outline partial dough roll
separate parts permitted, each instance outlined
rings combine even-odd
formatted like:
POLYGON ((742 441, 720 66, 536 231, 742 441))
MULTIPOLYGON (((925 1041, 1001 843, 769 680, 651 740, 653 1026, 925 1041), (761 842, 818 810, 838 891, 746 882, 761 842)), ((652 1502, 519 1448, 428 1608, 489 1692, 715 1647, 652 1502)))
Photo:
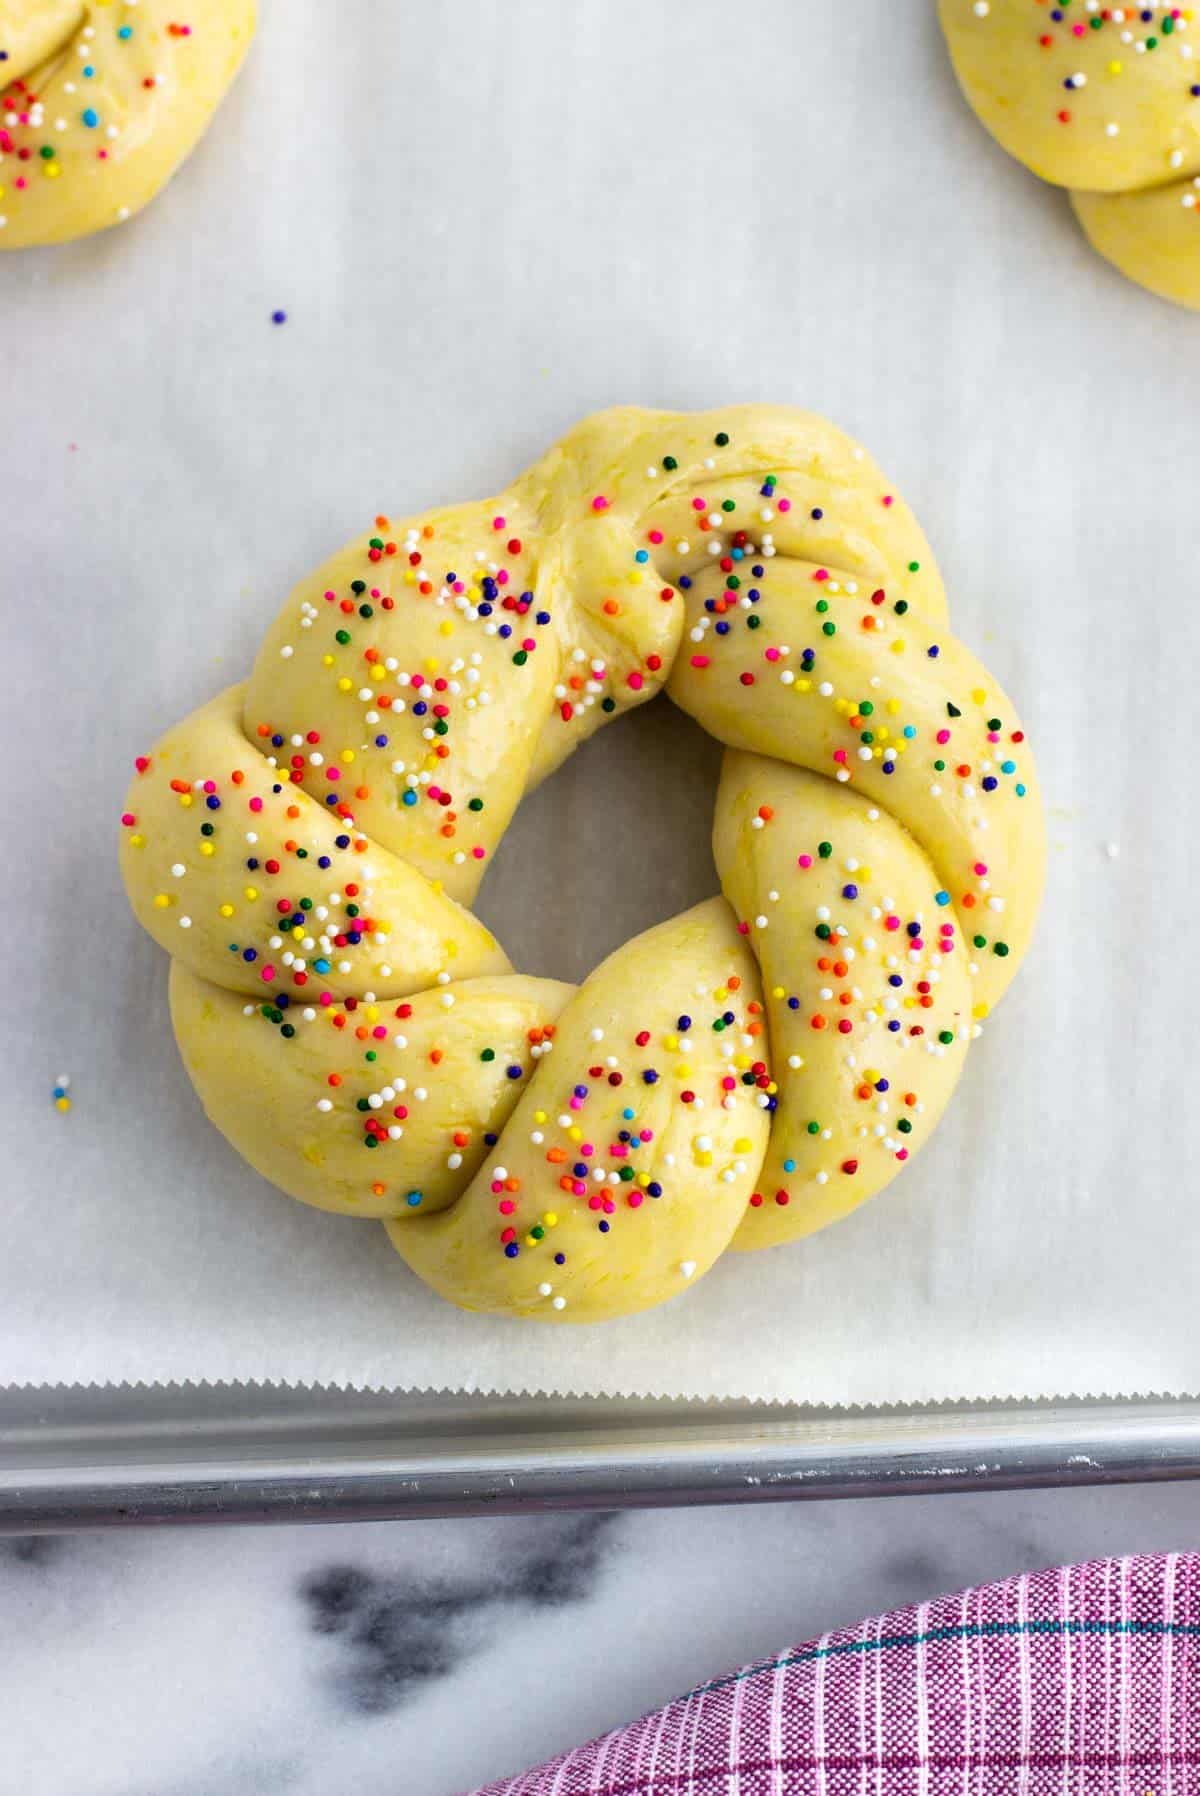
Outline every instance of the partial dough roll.
POLYGON ((939 0, 941 19, 958 80, 972 108, 1001 145, 1042 179, 1071 190, 1072 205, 1092 245, 1127 277, 1173 303, 1200 309, 1200 36, 1192 9, 1173 6, 1101 6, 1090 0, 1066 0, 1054 7, 1037 0, 939 0))
POLYGON ((255 0, 86 0, 0 0, 0 249, 64 242, 124 221, 153 198, 195 146, 240 67, 255 30, 255 0))

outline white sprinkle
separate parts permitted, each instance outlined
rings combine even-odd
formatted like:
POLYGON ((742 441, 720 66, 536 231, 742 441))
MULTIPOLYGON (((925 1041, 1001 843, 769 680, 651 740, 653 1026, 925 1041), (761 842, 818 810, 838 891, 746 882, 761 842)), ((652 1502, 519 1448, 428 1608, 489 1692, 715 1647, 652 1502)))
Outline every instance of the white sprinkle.
POLYGON ((687 1280, 692 1278, 696 1270, 696 1262, 691 1260, 686 1260, 680 1263, 680 1271, 683 1278, 687 1280))

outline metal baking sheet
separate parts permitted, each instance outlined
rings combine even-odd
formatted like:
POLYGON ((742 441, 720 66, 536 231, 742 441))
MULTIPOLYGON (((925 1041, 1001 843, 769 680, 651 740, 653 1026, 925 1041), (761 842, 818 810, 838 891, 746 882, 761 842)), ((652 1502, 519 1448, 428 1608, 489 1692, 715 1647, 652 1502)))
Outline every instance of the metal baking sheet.
POLYGON ((0 1533, 172 1523, 200 1524, 332 1521, 867 1496, 1200 1477, 1200 1402, 1194 1399, 1000 1404, 841 1412, 774 1405, 491 1399, 441 1393, 371 1395, 251 1386, 29 1390, 0 1393, 0 1533))
MULTIPOLYGON (((278 1379, 286 1384, 573 1391, 881 1404, 971 1393, 1200 1389, 1200 1229, 1185 1177, 1195 1146, 1174 1063, 1181 1019, 1196 1012, 1194 793, 1176 722, 1179 671, 1200 660, 1200 609, 1192 602, 1198 324, 1126 284, 1088 251, 1066 204, 995 149, 958 98, 930 7, 869 0, 836 16, 814 5, 740 11, 714 0, 609 0, 606 5, 267 0, 261 37, 211 134, 161 199, 119 233, 0 260, 1 598, 14 688, 0 718, 10 811, 10 975, 21 983, 3 1039, 4 1182, 0 1216, 0 1379, 14 1383, 278 1379), (378 1231, 289 1205, 244 1166, 203 1119, 169 1040, 162 955, 132 924, 115 875, 114 835, 130 760, 186 709, 242 675, 289 584, 373 516, 494 490, 584 412, 619 400, 687 408, 750 397, 825 411, 864 440, 915 507, 944 567, 955 626, 1022 705, 1051 807, 1050 891, 1034 955, 987 1029, 938 1135, 886 1194, 835 1230, 755 1259, 729 1255, 684 1300, 595 1334, 464 1319, 411 1280, 378 1231), (57 1117, 49 1093, 59 1071, 72 1075, 73 1113, 57 1117)), ((519 811, 481 905, 521 967, 575 978, 619 939, 715 889, 708 839, 715 750, 661 701, 600 735, 519 811)), ((465 1407, 464 1442, 487 1411, 465 1407)))

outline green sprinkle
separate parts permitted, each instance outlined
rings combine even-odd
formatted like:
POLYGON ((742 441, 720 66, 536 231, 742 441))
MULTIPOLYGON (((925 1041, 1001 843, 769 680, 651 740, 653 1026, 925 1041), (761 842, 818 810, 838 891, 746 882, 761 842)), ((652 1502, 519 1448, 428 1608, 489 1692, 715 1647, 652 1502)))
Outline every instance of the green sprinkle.
POLYGON ((351 591, 358 595, 360 595, 367 590, 365 581, 359 579, 351 582, 351 591))
POLYGON ((820 1133, 820 1124, 815 1120, 810 1120, 806 1125, 808 1134, 815 1136, 820 1133))
POLYGON ((474 812, 479 812, 483 810, 484 806, 484 801, 478 797, 474 797, 468 801, 468 809, 474 812))
POLYGON ((828 612, 829 608, 829 604, 827 600, 821 599, 816 602, 815 608, 818 614, 822 615, 828 612))
POLYGON ((372 537, 369 541, 369 547, 377 550, 381 550, 385 547, 383 539, 377 537, 372 537))
POLYGON ((373 1049, 370 1049, 365 1052, 365 1058, 367 1062, 373 1062, 377 1060, 377 1051, 373 1049))
POLYGON ((669 455, 663 458, 662 465, 666 471, 675 471, 678 466, 677 459, 669 455))
POLYGON ((873 716, 874 706, 871 701, 861 701, 857 707, 860 715, 865 716, 873 716))
POLYGON ((366 1112, 369 1108, 369 1104, 367 1098, 361 1098, 356 1101, 356 1107, 359 1112, 366 1112))
POLYGON ((962 713, 960 709, 952 703, 947 700, 947 714, 952 718, 956 718, 961 717, 962 713))
POLYGON ((726 499, 722 503, 721 509, 725 512, 729 513, 735 510, 736 506, 734 501, 730 499, 726 499))
POLYGON ((825 859, 830 858, 833 851, 832 844, 826 841, 822 841, 818 846, 818 853, 820 858, 825 859))
POLYGON ((948 1030, 941 1030, 938 1035, 938 1041, 944 1045, 950 1045, 954 1039, 954 1035, 952 1031, 948 1030))
POLYGON ((837 627, 832 621, 826 621, 822 626, 822 632, 828 637, 835 636, 837 627))
POLYGON ((986 947, 987 943, 987 938, 981 934, 975 934, 972 939, 974 946, 979 949, 986 947))
POLYGON ((893 609, 896 614, 902 616, 906 614, 909 608, 907 600, 899 600, 894 604, 893 609))
POLYGON ((815 933, 818 938, 824 941, 830 939, 832 932, 830 926, 825 923, 821 923, 816 926, 815 933))
POLYGON ((481 1061, 488 1063, 494 1061, 495 1057, 495 1051, 489 1047, 481 1051, 480 1057, 481 1061))
POLYGON ((756 615, 751 615, 746 620, 748 629, 757 630, 761 625, 762 619, 756 615))
POLYGON ((512 663, 518 666, 522 666, 526 664, 528 657, 527 651, 522 649, 515 652, 512 657, 512 663))
POLYGON ((934 771, 943 772, 945 769, 946 764, 944 760, 938 759, 933 762, 934 771))
POLYGON ((610 714, 616 710, 616 701, 610 696, 606 696, 601 702, 601 710, 607 714, 610 714))
POLYGON ((911 573, 917 573, 920 569, 920 562, 913 560, 908 565, 908 571, 911 573))
POLYGON ((898 1131, 906 1134, 911 1133, 913 1124, 907 1118, 903 1118, 898 1121, 897 1125, 898 1131))
POLYGON ((998 941, 993 944, 993 953, 997 956, 1003 958, 1009 954, 1009 945, 1001 941, 998 941))
POLYGON ((728 434, 724 432, 718 432, 714 438, 715 446, 722 447, 728 446, 730 440, 728 434))

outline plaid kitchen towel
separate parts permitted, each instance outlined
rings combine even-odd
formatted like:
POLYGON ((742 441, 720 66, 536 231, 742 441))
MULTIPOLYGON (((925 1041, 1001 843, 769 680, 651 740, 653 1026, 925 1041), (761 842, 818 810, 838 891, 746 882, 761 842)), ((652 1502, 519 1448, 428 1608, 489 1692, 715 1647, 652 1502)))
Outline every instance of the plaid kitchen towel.
POLYGON ((1200 1555, 1173 1554, 1103 1560, 1027 1575, 889 1613, 796 1647, 698 1687, 682 1699, 516 1778, 490 1784, 474 1796, 810 1796, 1098 1796, 1200 1796, 1200 1555))

